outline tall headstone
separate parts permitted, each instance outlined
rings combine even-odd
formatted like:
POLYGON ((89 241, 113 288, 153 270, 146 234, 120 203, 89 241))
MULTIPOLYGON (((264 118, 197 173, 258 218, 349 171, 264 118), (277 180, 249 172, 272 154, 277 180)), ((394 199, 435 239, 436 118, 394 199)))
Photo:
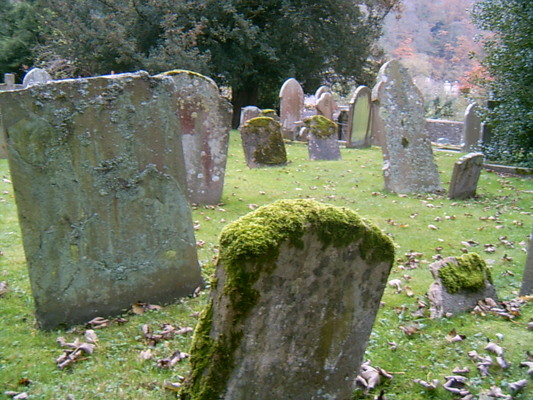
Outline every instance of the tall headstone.
POLYGON ((472 102, 467 108, 465 112, 463 132, 463 138, 462 151, 466 152, 470 152, 476 150, 479 146, 481 139, 481 121, 478 115, 477 110, 477 104, 472 102))
POLYGON ((195 72, 180 70, 166 72, 162 75, 172 77, 177 103, 176 112, 180 120, 179 132, 181 136, 186 170, 187 195, 191 203, 200 204, 215 204, 220 203, 223 190, 227 157, 232 110, 230 103, 220 95, 217 85, 209 78, 195 72))
POLYGON ((393 242, 376 227, 350 210, 323 204, 310 200, 282 200, 258 209, 226 227, 220 236, 220 255, 211 294, 195 333, 191 351, 191 372, 181 393, 182 399, 212 398, 229 400, 238 399, 297 399, 351 399, 355 381, 380 303, 381 298, 394 257, 393 242))
POLYGON ((407 70, 397 60, 392 60, 383 65, 379 71, 378 82, 374 88, 372 97, 377 100, 379 107, 377 112, 378 126, 383 130, 382 147, 384 162, 383 170, 386 190, 397 193, 430 192, 441 190, 441 185, 438 170, 434 159, 430 140, 425 130, 425 113, 422 95, 413 82, 407 70))
POLYGON ((176 98, 173 79, 166 77, 151 77, 145 72, 80 79, 63 80, 15 91, 0 93, 0 112, 7 137, 9 161, 37 318, 41 327, 49 329, 65 324, 81 323, 95 317, 121 313, 135 302, 166 303, 190 294, 203 283, 197 258, 190 208, 186 198, 185 166, 179 129, 180 121, 176 114, 176 98))
POLYGON ((369 147, 371 143, 372 115, 372 92, 367 86, 360 86, 357 89, 350 103, 350 107, 347 132, 348 132, 346 147, 351 148, 362 148, 369 147))
POLYGON ((479 179, 483 164, 484 157, 482 153, 470 153, 460 158, 456 163, 455 163, 450 184, 448 195, 450 199, 466 199, 475 196, 479 179))
POLYGON ((259 108, 255 106, 246 106, 241 109, 240 123, 239 128, 243 126, 250 119, 258 117, 262 115, 262 110, 259 108))
POLYGON ((25 88, 30 86, 44 84, 53 80, 46 70, 39 68, 33 68, 27 72, 23 79, 23 85, 25 88))
POLYGON ((281 87, 279 96, 280 98, 280 118, 282 133, 286 139, 294 140, 299 129, 296 123, 302 120, 302 111, 304 107, 304 93, 302 87, 296 79, 290 77, 281 87))
POLYGON ((280 123, 272 118, 268 117, 257 117, 249 120, 241 127, 240 131, 243 149, 246 162, 249 168, 254 168, 267 166, 284 165, 287 163, 287 158, 286 151, 282 136, 280 123))
POLYGON ((340 160, 341 156, 337 134, 338 128, 336 123, 319 114, 305 119, 304 121, 308 138, 308 151, 310 160, 340 160))
POLYGON ((533 294, 533 232, 530 236, 526 265, 524 270, 521 288, 520 295, 524 296, 533 294))
POLYGON ((317 100, 316 105, 317 115, 321 115, 330 120, 333 120, 335 111, 338 108, 332 94, 329 92, 324 92, 317 100))

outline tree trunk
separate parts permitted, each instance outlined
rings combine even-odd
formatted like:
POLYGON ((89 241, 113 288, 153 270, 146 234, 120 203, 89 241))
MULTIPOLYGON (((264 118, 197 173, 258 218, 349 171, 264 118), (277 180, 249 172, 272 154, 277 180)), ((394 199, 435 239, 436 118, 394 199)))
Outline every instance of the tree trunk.
POLYGON ((249 85, 239 89, 232 89, 232 101, 233 109, 232 128, 237 129, 240 123, 240 116, 241 108, 252 105, 257 105, 259 92, 259 89, 257 85, 249 85))

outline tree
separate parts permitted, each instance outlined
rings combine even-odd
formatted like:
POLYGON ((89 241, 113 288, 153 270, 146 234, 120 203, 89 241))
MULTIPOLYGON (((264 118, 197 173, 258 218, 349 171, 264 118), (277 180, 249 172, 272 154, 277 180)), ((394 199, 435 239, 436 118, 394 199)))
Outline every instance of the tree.
POLYGON ((533 166, 533 99, 531 95, 533 84, 533 3, 529 0, 484 0, 478 2, 473 9, 473 20, 479 28, 493 32, 486 36, 483 44, 486 55, 482 62, 491 77, 483 82, 491 92, 494 107, 485 110, 484 121, 492 127, 494 136, 490 142, 484 146, 487 157, 502 161, 515 163, 526 166, 533 166))

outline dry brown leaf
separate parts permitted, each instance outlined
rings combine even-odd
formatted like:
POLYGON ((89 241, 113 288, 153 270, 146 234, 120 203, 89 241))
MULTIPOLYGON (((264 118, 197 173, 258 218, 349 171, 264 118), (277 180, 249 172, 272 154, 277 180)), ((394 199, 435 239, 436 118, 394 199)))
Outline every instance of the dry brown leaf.
POLYGON ((132 312, 135 314, 140 315, 147 311, 151 311, 153 310, 157 311, 162 309, 162 307, 158 305, 153 305, 145 303, 139 302, 137 302, 132 304, 132 312))
POLYGON ((452 373, 456 375, 467 375, 470 371, 471 370, 467 367, 457 367, 453 369, 452 373))
POLYGON ((415 334, 419 333, 419 328, 418 326, 413 324, 414 325, 403 326, 399 326, 400 329, 408 336, 412 336, 415 334))
POLYGON ((492 352, 498 356, 502 356, 504 352, 504 349, 500 346, 495 343, 491 342, 490 341, 484 349, 488 351, 492 352))
POLYGON ((425 388, 429 390, 436 390, 440 383, 438 379, 435 379, 431 381, 431 383, 421 380, 417 378, 418 379, 413 379, 413 382, 419 384, 425 388))
POLYGON ((527 367, 529 368, 527 372, 528 375, 533 375, 533 362, 530 361, 520 362, 520 367, 527 367))
POLYGON ((91 327, 95 329, 98 329, 106 327, 110 325, 110 321, 107 319, 101 317, 97 317, 87 322, 87 324, 86 325, 91 327))
POLYGON ((140 360, 143 361, 149 360, 152 359, 153 355, 150 349, 146 350, 144 350, 140 352, 139 357, 140 360))
POLYGON ((1 281, 0 284, 0 296, 1 296, 8 292, 9 288, 8 283, 5 281, 1 281))
POLYGON ((524 379, 510 383, 509 384, 509 389, 513 392, 517 392, 521 390, 527 386, 528 385, 528 381, 527 379, 524 379))
POLYGON ((503 394, 501 387, 493 386, 487 394, 489 396, 493 398, 503 399, 507 400, 511 400, 512 398, 511 396, 503 394))
POLYGON ((392 287, 396 287, 396 291, 397 293, 401 293, 402 292, 401 283, 402 283, 400 279, 394 279, 390 281, 389 280, 388 285, 392 287))
POLYGON ((458 335, 455 328, 451 330, 446 337, 446 340, 451 343, 460 342, 458 341, 462 341, 467 337, 464 335, 458 335))
POLYGON ((86 342, 89 343, 95 344, 98 342, 98 338, 94 330, 92 330, 89 329, 85 331, 84 336, 86 342))
POLYGON ((158 367, 166 369, 171 368, 176 364, 183 359, 190 357, 191 356, 187 353, 182 352, 178 350, 177 351, 173 353, 171 357, 169 358, 162 359, 158 361, 158 367))

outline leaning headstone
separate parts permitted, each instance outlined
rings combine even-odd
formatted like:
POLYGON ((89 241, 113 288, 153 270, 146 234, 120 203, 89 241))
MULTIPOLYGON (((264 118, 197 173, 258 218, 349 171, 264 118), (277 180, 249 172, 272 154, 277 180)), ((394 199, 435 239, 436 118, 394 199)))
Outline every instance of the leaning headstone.
POLYGON ((241 107, 240 123, 239 128, 243 126, 248 120, 258 117, 262 115, 262 110, 259 108, 255 106, 247 106, 242 108, 241 107))
POLYGON ((203 283, 197 258, 191 213, 185 192, 185 171, 181 139, 176 133, 181 125, 175 107, 177 99, 172 79, 165 77, 151 77, 145 72, 80 79, 63 80, 11 92, 0 92, 0 112, 7 137, 9 162, 38 324, 49 330, 60 325, 85 322, 95 317, 124 313, 134 302, 166 303, 190 294, 203 283))
POLYGON ((467 108, 465 112, 463 131, 462 146, 462 151, 467 152, 473 151, 479 147, 481 139, 481 121, 478 115, 477 110, 477 104, 472 102, 467 108))
POLYGON ((450 314, 454 314, 471 310, 477 305, 478 301, 490 298, 497 300, 497 296, 489 270, 484 260, 477 253, 469 253, 459 257, 447 257, 430 265, 430 270, 435 280, 431 285, 428 294, 430 302, 430 312, 432 318, 440 318, 450 314))
POLYGON ((287 163, 287 157, 282 135, 281 130, 280 123, 272 118, 266 117, 257 117, 249 120, 241 127, 240 131, 243 149, 246 162, 249 168, 254 168, 267 166, 284 165, 287 163))
POLYGON ((350 103, 350 112, 347 132, 348 132, 346 147, 351 148, 361 148, 370 147, 371 143, 372 115, 372 92, 367 86, 360 86, 357 89, 350 103))
POLYGON ((296 123, 302 120, 302 111, 304 107, 304 93, 302 87, 296 79, 290 78, 281 87, 279 96, 280 98, 280 118, 282 133, 286 139, 294 140, 299 128, 296 123))
POLYGON ((183 399, 290 399, 297 400, 320 399, 351 399, 356 378, 394 258, 393 242, 376 227, 350 210, 323 204, 310 200, 281 200, 260 208, 227 226, 220 236, 220 254, 210 297, 197 326, 191 350, 191 372, 181 393, 183 399))
POLYGON ((425 130, 425 114, 423 98, 420 92, 413 82, 407 70, 397 60, 392 60, 383 65, 378 76, 379 82, 374 89, 380 92, 372 97, 379 100, 379 118, 383 122, 379 124, 383 127, 383 142, 382 147, 384 163, 383 170, 386 190, 397 193, 430 192, 441 190, 440 178, 433 154, 430 140, 425 130))
POLYGON ((323 85, 318 88, 315 93, 315 99, 317 100, 323 95, 321 94, 327 93, 325 92, 331 93, 331 90, 329 86, 323 85))
POLYGON ((337 108, 337 106, 332 94, 329 92, 324 92, 317 100, 316 106, 317 114, 325 117, 330 120, 333 120, 334 113, 337 108))
POLYGON ((467 199, 475 196, 478 182, 483 164, 484 157, 482 153, 470 153, 460 158, 455 164, 450 184, 448 195, 450 199, 467 199))
POLYGON ((528 249, 526 264, 523 275, 521 288, 520 293, 521 296, 532 295, 533 293, 533 232, 530 236, 530 239, 528 249))
POLYGON ((23 81, 23 87, 27 87, 35 85, 39 85, 47 83, 53 80, 46 70, 39 68, 33 68, 24 76, 23 81))
POLYGON ((187 190, 187 195, 191 203, 200 204, 218 204, 221 200, 223 190, 230 132, 231 128, 232 109, 230 103, 219 94, 219 90, 214 81, 198 73, 182 70, 165 72, 162 76, 170 76, 174 82, 174 88, 177 99, 176 110, 180 123, 179 130, 182 142, 186 170, 187 190))
POLYGON ((304 121, 308 138, 308 151, 310 160, 341 160, 341 155, 337 135, 338 128, 336 123, 325 117, 320 115, 316 115, 305 119, 304 121))

